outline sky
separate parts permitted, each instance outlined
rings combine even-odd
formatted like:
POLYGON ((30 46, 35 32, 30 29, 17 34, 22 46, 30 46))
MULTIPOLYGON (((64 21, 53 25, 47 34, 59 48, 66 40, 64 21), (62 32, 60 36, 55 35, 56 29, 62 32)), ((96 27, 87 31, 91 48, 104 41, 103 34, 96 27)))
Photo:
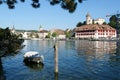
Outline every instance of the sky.
POLYGON ((120 0, 86 0, 82 2, 84 3, 79 3, 77 6, 77 8, 74 13, 69 13, 68 11, 61 8, 60 5, 51 6, 49 2, 46 0, 40 0, 41 6, 40 4, 40 8, 37 9, 33 8, 32 9, 31 2, 33 1, 29 0, 25 0, 27 1, 24 3, 19 2, 15 5, 15 9, 8 9, 7 5, 5 4, 0 5, 0 26, 1 28, 5 28, 7 27, 12 28, 14 24, 15 29, 26 30, 39 30, 39 27, 42 26, 44 30, 58 29, 62 29, 64 30, 68 28, 73 29, 75 28, 77 23, 80 22, 82 22, 86 20, 86 14, 89 12, 92 18, 92 19, 103 18, 107 22, 109 21, 109 17, 106 17, 106 15, 113 15, 117 13, 118 10, 120 13, 120 0))

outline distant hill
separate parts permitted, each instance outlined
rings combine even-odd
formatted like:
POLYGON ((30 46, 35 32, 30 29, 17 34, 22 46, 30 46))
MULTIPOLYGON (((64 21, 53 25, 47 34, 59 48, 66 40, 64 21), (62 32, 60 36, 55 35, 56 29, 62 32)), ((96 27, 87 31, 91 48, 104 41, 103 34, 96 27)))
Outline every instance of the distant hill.
POLYGON ((18 32, 39 32, 36 30, 15 30, 18 32))

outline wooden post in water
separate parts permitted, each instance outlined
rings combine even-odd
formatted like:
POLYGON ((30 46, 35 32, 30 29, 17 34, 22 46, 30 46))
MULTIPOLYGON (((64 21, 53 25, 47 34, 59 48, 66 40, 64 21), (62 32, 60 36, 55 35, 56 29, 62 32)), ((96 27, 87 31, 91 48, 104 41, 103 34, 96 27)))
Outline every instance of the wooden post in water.
POLYGON ((58 74, 58 46, 57 42, 55 42, 54 49, 54 70, 55 74, 58 74))

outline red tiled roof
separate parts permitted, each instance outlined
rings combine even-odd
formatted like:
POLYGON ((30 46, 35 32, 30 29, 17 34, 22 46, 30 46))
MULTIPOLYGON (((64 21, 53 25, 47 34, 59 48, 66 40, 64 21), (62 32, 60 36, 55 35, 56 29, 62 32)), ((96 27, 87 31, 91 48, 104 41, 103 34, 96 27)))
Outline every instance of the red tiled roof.
POLYGON ((59 36, 60 34, 63 35, 65 34, 65 31, 60 29, 55 29, 54 32, 56 32, 59 36))
POLYGON ((75 31, 79 31, 88 30, 111 30, 109 29, 115 30, 115 29, 108 25, 100 25, 96 24, 93 24, 89 25, 85 25, 78 27, 75 28, 75 31))

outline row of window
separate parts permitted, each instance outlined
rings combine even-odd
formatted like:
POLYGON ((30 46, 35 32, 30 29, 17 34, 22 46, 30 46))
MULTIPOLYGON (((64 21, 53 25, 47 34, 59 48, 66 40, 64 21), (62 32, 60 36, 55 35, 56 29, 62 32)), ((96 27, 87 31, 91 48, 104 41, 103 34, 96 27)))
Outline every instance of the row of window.
POLYGON ((98 33, 98 35, 115 35, 115 33, 105 33, 107 34, 103 33, 98 33))
POLYGON ((115 32, 115 30, 98 30, 98 32, 115 32))
POLYGON ((75 31, 78 32, 95 32, 95 30, 83 30, 81 31, 75 31))
MULTIPOLYGON (((95 35, 95 33, 77 33, 77 35, 95 35)), ((115 35, 115 33, 98 33, 98 35, 115 35)))
POLYGON ((76 34, 79 35, 96 35, 94 33, 88 34, 84 33, 86 34, 76 34))

